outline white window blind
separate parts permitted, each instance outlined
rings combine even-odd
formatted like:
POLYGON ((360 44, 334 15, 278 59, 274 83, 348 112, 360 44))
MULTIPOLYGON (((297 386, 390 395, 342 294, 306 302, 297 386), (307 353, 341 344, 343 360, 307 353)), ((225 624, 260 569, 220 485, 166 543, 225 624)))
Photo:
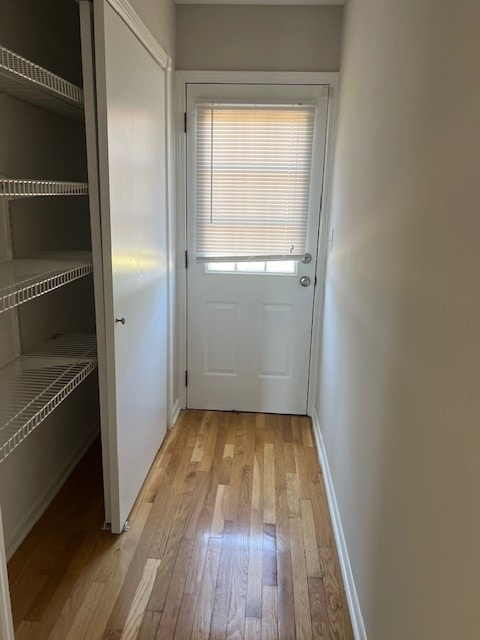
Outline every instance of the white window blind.
POLYGON ((299 259, 304 257, 306 250, 315 108, 312 104, 280 105, 215 104, 202 102, 197 105, 196 204, 196 261, 231 261, 299 259))

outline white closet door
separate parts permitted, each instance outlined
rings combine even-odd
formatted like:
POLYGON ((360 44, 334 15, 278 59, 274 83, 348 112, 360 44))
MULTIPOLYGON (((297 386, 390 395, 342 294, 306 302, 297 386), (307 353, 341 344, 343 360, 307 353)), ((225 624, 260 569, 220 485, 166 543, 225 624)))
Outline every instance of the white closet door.
POLYGON ((106 329, 107 379, 111 518, 112 532, 120 533, 166 433, 167 417, 167 264, 165 72, 148 52, 116 11, 104 0, 100 0, 94 4, 96 75, 101 215, 106 329))

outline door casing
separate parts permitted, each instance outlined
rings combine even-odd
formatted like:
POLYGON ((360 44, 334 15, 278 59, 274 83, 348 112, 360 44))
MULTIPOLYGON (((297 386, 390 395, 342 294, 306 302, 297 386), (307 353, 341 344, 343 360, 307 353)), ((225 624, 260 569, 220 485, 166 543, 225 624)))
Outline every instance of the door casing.
POLYGON ((176 163, 177 260, 178 276, 177 286, 178 306, 178 335, 177 350, 179 365, 177 385, 179 390, 179 407, 186 408, 185 373, 187 366, 187 273, 185 261, 186 241, 186 184, 187 176, 186 139, 184 125, 185 120, 187 87, 188 83, 263 84, 329 84, 329 100, 327 120, 327 132, 319 238, 317 250, 317 285, 314 296, 311 351, 307 411, 309 416, 315 404, 317 393, 317 374, 321 350, 321 338, 323 311, 326 258, 328 247, 328 240, 331 234, 330 225, 331 194, 334 154, 334 147, 338 110, 338 99, 340 74, 336 72, 263 72, 193 71, 179 71, 175 73, 176 87, 175 97, 176 163))

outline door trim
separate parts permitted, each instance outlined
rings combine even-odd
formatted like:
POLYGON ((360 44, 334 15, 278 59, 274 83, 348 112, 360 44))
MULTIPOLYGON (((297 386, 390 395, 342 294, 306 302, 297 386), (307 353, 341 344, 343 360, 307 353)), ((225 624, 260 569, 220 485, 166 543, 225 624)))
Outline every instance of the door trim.
POLYGON ((177 381, 180 407, 186 408, 185 376, 187 357, 187 272, 184 262, 186 246, 186 139, 184 129, 184 114, 186 110, 186 92, 188 83, 271 84, 322 84, 329 85, 329 100, 327 118, 327 134, 325 154, 323 192, 318 245, 316 274, 318 285, 314 294, 314 300, 310 365, 309 370, 309 388, 307 402, 307 413, 311 416, 311 411, 315 404, 317 392, 317 374, 321 349, 321 338, 326 258, 331 202, 331 186, 333 170, 334 144, 338 111, 338 94, 340 74, 336 72, 266 72, 194 71, 175 71, 175 95, 176 181, 177 262, 178 328, 179 334, 177 343, 179 368, 177 381))

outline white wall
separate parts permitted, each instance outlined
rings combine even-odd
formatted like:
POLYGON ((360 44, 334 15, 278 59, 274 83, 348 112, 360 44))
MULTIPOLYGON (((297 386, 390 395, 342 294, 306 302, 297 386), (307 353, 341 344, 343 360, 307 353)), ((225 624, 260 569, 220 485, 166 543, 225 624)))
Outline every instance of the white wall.
POLYGON ((479 76, 480 46, 480 8, 478 2, 425 0, 350 0, 346 11, 333 201, 334 246, 328 257, 320 394, 317 406, 353 572, 369 640, 473 640, 480 637, 480 271, 480 99, 479 76))
POLYGON ((196 70, 281 71, 339 71, 340 45, 343 7, 339 6, 222 5, 177 5, 176 69, 196 70))

